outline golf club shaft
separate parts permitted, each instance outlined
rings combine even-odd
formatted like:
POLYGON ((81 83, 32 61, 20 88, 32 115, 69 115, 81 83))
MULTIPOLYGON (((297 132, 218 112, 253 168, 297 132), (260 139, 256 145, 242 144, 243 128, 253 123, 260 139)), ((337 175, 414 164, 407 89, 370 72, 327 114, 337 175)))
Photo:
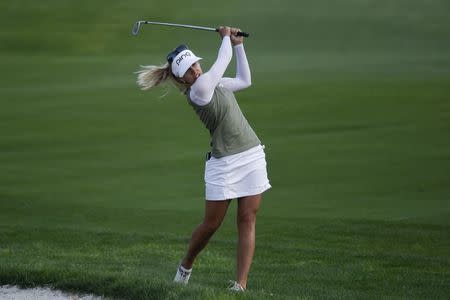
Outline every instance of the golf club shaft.
POLYGON ((211 31, 216 31, 216 29, 215 28, 199 26, 190 25, 180 24, 170 23, 162 22, 144 21, 141 23, 145 24, 149 24, 166 26, 170 26, 187 28, 204 30, 211 31))
MULTIPOLYGON (((186 28, 202 30, 210 31, 214 31, 218 32, 218 29, 216 28, 200 26, 182 24, 170 23, 165 22, 145 21, 139 21, 135 24, 134 28, 138 28, 137 31, 133 30, 133 34, 135 34, 136 35, 138 30, 139 30, 140 24, 149 24, 156 25, 169 26, 186 28), (138 27, 135 26, 139 23, 138 27)), ((248 37, 249 35, 250 34, 243 32, 239 32, 235 35, 240 36, 248 37)))

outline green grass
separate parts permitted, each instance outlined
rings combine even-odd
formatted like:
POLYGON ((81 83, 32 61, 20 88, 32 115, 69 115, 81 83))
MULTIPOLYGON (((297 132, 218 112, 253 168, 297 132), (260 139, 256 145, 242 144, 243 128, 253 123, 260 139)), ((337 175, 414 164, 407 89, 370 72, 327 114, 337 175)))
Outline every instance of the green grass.
POLYGON ((264 197, 257 224, 257 247, 249 282, 249 293, 238 298, 263 299, 310 298, 447 298, 450 288, 450 92, 450 5, 445 1, 309 1, 251 2, 201 2, 115 1, 17 1, 0 3, 0 283, 27 286, 49 285, 61 289, 127 299, 234 299, 224 288, 235 275, 235 202, 219 232, 198 259, 189 287, 183 288, 171 284, 175 269, 186 248, 192 228, 203 218, 203 158, 209 143, 208 134, 182 96, 173 90, 161 100, 165 88, 143 93, 136 88, 134 71, 142 64, 162 63, 168 49, 186 41, 204 60, 205 69, 213 62, 219 41, 213 33, 146 27, 137 39, 130 34, 132 23, 138 19, 153 19, 210 26, 222 23, 236 24, 252 35, 245 43, 253 75, 253 87, 237 94, 242 109, 265 145, 272 188, 264 197))

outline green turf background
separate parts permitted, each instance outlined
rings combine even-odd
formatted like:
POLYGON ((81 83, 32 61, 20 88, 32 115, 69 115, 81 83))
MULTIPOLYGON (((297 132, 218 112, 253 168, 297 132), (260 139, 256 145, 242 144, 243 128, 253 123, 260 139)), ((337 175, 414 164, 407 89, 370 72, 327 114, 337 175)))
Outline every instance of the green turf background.
MULTIPOLYGON (((226 298, 235 297, 223 291, 228 279, 233 279, 236 231, 234 203, 224 224, 199 259, 189 288, 179 288, 170 283, 193 228, 201 219, 203 211, 203 158, 209 144, 209 135, 180 94, 173 88, 158 88, 147 93, 137 90, 134 73, 143 64, 160 64, 169 50, 184 42, 203 58, 204 70, 214 61, 220 41, 215 33, 145 26, 138 37, 130 36, 131 25, 140 18, 208 26, 231 24, 251 33, 245 44, 252 72, 253 87, 236 94, 242 109, 266 147, 269 175, 273 188, 265 194, 258 219, 257 248, 246 298, 446 298, 450 290, 450 2, 443 0, 244 1, 60 1, 2 1, 0 7, 0 284, 50 285, 64 289, 129 299, 226 298)), ((233 63, 226 74, 233 76, 233 63)))

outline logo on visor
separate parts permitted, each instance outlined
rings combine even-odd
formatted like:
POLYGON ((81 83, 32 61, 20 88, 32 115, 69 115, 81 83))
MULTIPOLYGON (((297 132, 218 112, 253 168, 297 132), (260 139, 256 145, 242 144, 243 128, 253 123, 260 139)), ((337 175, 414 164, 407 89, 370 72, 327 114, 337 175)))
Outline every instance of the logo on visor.
POLYGON ((188 52, 187 52, 183 54, 176 60, 176 64, 179 65, 184 58, 188 56, 190 56, 192 55, 188 52))

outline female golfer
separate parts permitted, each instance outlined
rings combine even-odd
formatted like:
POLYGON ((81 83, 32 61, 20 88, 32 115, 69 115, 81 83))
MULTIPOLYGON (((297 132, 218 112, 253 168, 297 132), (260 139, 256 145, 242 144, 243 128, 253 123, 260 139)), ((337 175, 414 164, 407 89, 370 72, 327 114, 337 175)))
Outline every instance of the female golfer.
POLYGON ((222 40, 217 59, 208 72, 203 73, 199 63, 199 58, 183 44, 167 55, 167 63, 162 66, 146 66, 138 72, 138 83, 142 89, 148 89, 169 80, 187 95, 187 100, 211 134, 211 152, 208 153, 205 168, 205 176, 206 196, 204 221, 193 231, 187 252, 178 267, 174 281, 187 285, 195 259, 222 223, 231 199, 238 199, 237 224, 238 228, 237 273, 236 281, 232 281, 229 289, 235 291, 245 291, 249 272, 253 257, 255 245, 255 232, 256 214, 262 198, 262 193, 271 187, 267 175, 264 148, 239 108, 233 93, 251 86, 251 77, 249 67, 243 45, 243 37, 235 36, 240 29, 221 26, 218 30, 222 40), (232 57, 232 44, 236 55, 237 70, 235 79, 222 77, 232 57))

